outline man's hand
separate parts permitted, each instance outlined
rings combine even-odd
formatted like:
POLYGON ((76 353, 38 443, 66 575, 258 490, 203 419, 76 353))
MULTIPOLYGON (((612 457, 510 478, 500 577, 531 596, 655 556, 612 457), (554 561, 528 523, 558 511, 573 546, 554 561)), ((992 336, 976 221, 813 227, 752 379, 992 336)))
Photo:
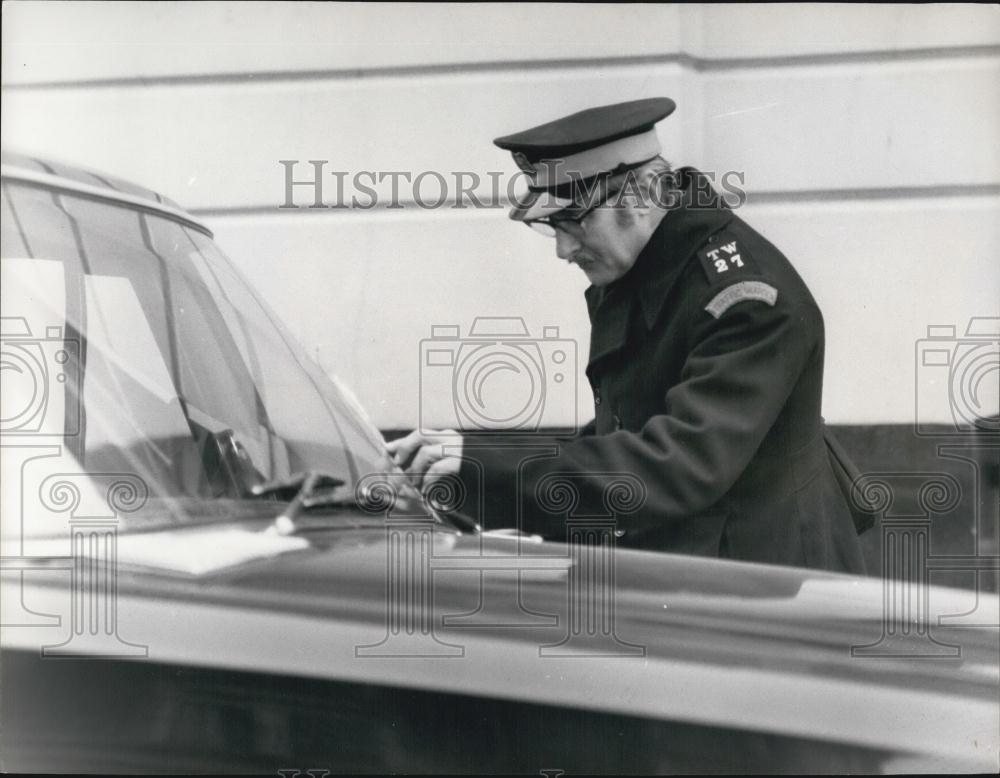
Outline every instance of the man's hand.
POLYGON ((457 476, 460 470, 463 438, 459 433, 453 430, 429 431, 414 430, 408 436, 387 443, 388 451, 398 466, 405 467, 405 471, 415 486, 422 490, 437 480, 448 475, 457 476))

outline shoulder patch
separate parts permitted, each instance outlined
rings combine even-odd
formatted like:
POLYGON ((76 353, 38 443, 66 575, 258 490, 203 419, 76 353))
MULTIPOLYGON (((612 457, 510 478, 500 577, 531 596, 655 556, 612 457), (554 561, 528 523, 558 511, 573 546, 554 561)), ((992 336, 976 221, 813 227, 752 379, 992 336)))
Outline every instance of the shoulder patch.
POLYGON ((749 253, 736 238, 724 231, 711 237, 702 249, 698 250, 698 256, 710 285, 715 285, 729 282, 732 278, 755 274, 757 270, 749 253))
POLYGON ((778 297, 778 290, 769 284, 759 281, 742 281, 725 288, 713 297, 705 308, 714 318, 719 319, 724 312, 737 303, 749 300, 764 302, 773 307, 778 297))

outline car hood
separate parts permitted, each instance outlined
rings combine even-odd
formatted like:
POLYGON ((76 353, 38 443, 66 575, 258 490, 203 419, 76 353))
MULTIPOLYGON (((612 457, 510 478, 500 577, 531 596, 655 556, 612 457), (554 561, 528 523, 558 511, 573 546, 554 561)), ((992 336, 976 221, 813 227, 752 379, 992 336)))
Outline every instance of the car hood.
MULTIPOLYGON (((406 520, 368 527, 352 526, 315 535, 305 548, 197 577, 121 568, 117 577, 119 637, 162 661, 387 684, 561 704, 661 718, 700 721, 889 747, 927 748, 966 759, 972 748, 997 748, 998 634, 994 625, 999 603, 995 596, 938 587, 914 589, 927 609, 900 620, 884 607, 895 598, 894 582, 800 569, 631 550, 605 551, 519 538, 464 535, 406 520)), ((67 580, 37 572, 23 596, 38 612, 68 612, 67 580)), ((23 647, 30 631, 5 631, 5 646, 23 647)))
POLYGON ((997 596, 945 587, 924 586, 926 615, 914 609, 905 625, 894 624, 889 607, 902 596, 905 583, 804 569, 625 549, 581 548, 524 536, 462 535, 424 519, 378 522, 361 515, 344 517, 343 528, 287 539, 293 550, 203 575, 181 575, 127 568, 118 573, 121 594, 288 615, 376 627, 395 617, 414 629, 429 628, 437 638, 461 641, 472 630, 488 629, 494 641, 541 645, 558 642, 574 629, 574 649, 599 654, 620 644, 622 655, 658 653, 723 666, 750 666, 884 682, 901 670, 907 684, 942 690, 966 683, 972 693, 997 676, 997 631, 976 626, 997 619, 997 596), (899 662, 911 656, 937 658, 936 662, 899 662))

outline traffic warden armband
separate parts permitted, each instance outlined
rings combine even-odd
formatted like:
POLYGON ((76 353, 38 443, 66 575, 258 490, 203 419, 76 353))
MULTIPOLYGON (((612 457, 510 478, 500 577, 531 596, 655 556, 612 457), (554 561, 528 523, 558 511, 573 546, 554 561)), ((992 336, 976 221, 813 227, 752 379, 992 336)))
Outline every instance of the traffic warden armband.
POLYGON ((719 290, 709 301, 704 310, 717 319, 731 307, 737 303, 749 300, 759 301, 774 307, 779 291, 770 284, 757 278, 757 269, 750 254, 736 238, 725 231, 710 238, 708 243, 697 254, 710 286, 719 290))

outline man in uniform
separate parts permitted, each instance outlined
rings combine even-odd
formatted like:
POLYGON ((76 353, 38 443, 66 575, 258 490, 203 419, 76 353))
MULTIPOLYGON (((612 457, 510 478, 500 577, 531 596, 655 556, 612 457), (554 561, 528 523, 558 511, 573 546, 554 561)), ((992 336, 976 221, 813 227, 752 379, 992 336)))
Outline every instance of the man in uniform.
POLYGON ((862 573, 863 560, 851 512, 828 455, 821 412, 824 341, 823 317, 809 290, 787 259, 723 203, 705 175, 689 167, 674 172, 662 158, 654 125, 675 110, 672 99, 655 98, 590 109, 495 141, 512 155, 532 181, 527 198, 514 207, 510 217, 553 236, 558 257, 578 265, 592 283, 585 293, 593 330, 586 372, 594 391, 595 419, 574 439, 550 439, 555 456, 531 457, 513 446, 473 447, 454 432, 414 432, 389 446, 398 463, 425 485, 445 474, 457 475, 493 509, 490 529, 501 515, 524 530, 564 540, 564 517, 547 509, 539 491, 547 474, 572 479, 584 508, 602 506, 609 473, 632 473, 646 490, 642 508, 619 519, 621 546, 862 573))

